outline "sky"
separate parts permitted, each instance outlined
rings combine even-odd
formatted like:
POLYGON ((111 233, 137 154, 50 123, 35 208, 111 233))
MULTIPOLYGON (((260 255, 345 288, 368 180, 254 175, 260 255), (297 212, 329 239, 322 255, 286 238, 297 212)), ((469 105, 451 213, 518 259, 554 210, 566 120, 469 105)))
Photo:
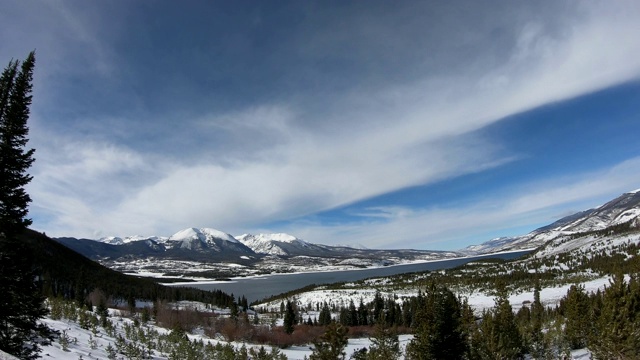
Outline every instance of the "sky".
POLYGON ((96 239, 107 236, 167 236, 189 227, 210 227, 235 235, 247 233, 287 233, 313 243, 361 245, 372 248, 458 249, 498 237, 524 234, 572 213, 592 208, 640 186, 640 3, 636 1, 239 1, 0 1, 0 64, 26 57, 30 50, 37 50, 28 146, 36 149, 29 192, 32 227, 51 236, 69 236, 96 239))

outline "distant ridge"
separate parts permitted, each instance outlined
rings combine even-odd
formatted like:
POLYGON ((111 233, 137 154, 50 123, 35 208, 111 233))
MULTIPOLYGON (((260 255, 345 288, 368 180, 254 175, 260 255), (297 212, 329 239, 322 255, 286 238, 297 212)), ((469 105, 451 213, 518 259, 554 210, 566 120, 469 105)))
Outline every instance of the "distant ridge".
POLYGON ((479 245, 473 245, 461 250, 468 254, 485 254, 495 252, 537 248, 549 241, 562 236, 601 230, 624 223, 631 222, 636 226, 640 225, 640 189, 625 193, 597 208, 586 210, 563 218, 549 225, 537 229, 525 235, 513 237, 505 237, 490 240, 479 245))

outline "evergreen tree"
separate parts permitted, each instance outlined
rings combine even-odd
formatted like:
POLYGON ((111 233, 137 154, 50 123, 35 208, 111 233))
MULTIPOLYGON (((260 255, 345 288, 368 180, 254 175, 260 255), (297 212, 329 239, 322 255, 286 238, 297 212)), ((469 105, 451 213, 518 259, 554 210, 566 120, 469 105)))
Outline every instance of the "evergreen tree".
POLYGON ((375 328, 375 331, 372 338, 370 338, 371 344, 370 350, 366 356, 366 360, 392 360, 399 359, 401 355, 398 336, 390 329, 384 326, 382 323, 378 323, 375 328))
POLYGON ((589 347, 596 359, 640 359, 640 284, 636 275, 631 277, 630 281, 626 282, 623 275, 619 274, 614 276, 609 286, 604 291, 600 316, 596 324, 595 334, 589 347))
POLYGON ((29 107, 31 103, 32 80, 35 63, 35 53, 31 52, 18 71, 19 61, 12 61, 4 71, 0 79, 0 220, 0 233, 9 238, 18 234, 31 224, 31 220, 26 218, 28 211, 28 205, 31 200, 24 187, 32 180, 32 176, 26 172, 33 162, 34 149, 25 151, 25 147, 28 141, 28 130, 27 123, 29 116, 29 107))
POLYGON ((373 303, 373 312, 372 316, 373 316, 371 323, 373 323, 379 321, 384 320, 384 317, 380 315, 384 314, 384 300, 381 295, 378 291, 375 292, 373 303))
POLYGON ((345 358, 345 354, 344 350, 348 342, 347 333, 347 328, 337 323, 333 322, 327 328, 325 332, 318 340, 313 343, 314 347, 312 353, 309 358, 309 360, 340 360, 345 358))
POLYGON ((537 280, 534 291, 534 300, 531 305, 530 325, 529 336, 530 352, 535 359, 542 358, 548 351, 542 330, 543 323, 544 309, 540 299, 540 284, 537 280))
POLYGON ((355 326, 360 325, 358 319, 358 313, 354 303, 353 300, 350 300, 348 312, 348 325, 351 326, 355 326))
POLYGON ((332 322, 331 313, 327 303, 325 302, 319 314, 318 324, 322 326, 327 325, 328 325, 332 322))
POLYGON ((37 338, 50 337, 50 331, 44 325, 38 324, 38 320, 46 315, 47 311, 43 304, 44 299, 35 282, 36 274, 34 261, 29 251, 17 238, 32 222, 27 216, 30 199, 24 188, 33 178, 26 172, 33 162, 34 149, 26 150, 28 130, 27 123, 31 101, 32 80, 36 54, 32 51, 21 65, 19 61, 11 61, 0 77, 0 307, 0 349, 6 352, 24 359, 36 358, 39 351, 37 338))
POLYGON ((495 300, 495 305, 492 310, 484 312, 480 326, 473 338, 473 347, 472 352, 475 357, 482 359, 522 359, 524 355, 524 349, 522 337, 516 324, 512 308, 508 300, 507 294, 505 288, 499 286, 498 295, 495 300))
POLYGON ((287 300, 285 312, 284 317, 284 329, 287 334, 289 334, 293 333, 294 329, 294 325, 296 324, 296 316, 294 308, 292 304, 289 300, 287 300))
POLYGON ((437 285, 432 283, 429 287, 423 304, 418 310, 416 317, 416 332, 414 338, 407 348, 407 358, 412 359, 462 359, 467 351, 467 341, 462 323, 462 314, 460 301, 450 290, 443 286, 437 285))
POLYGON ((360 325, 364 325, 364 326, 368 325, 368 310, 366 306, 364 305, 363 300, 361 297, 360 300, 357 312, 358 320, 358 324, 360 325))
POLYGON ((562 302, 562 308, 565 319, 564 335, 571 349, 578 349, 586 347, 590 328, 589 309, 589 299, 582 286, 572 285, 566 295, 562 302))

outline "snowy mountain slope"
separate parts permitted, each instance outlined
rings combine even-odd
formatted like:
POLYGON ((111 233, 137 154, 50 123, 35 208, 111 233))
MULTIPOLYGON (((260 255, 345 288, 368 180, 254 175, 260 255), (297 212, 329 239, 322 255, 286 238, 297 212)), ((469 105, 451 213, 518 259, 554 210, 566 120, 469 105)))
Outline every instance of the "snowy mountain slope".
POLYGON ((128 236, 123 238, 114 236, 100 238, 98 241, 108 244, 115 245, 121 245, 130 243, 140 241, 150 240, 156 242, 156 243, 166 241, 166 238, 160 238, 156 236, 152 236, 148 237, 137 235, 132 236, 128 236))
POLYGON ((204 228, 200 229, 194 228, 188 228, 171 235, 164 243, 168 248, 173 249, 193 250, 202 252, 213 251, 218 252, 229 251, 239 253, 253 254, 253 251, 237 240, 231 235, 215 229, 209 228, 204 228))
POLYGON ((104 238, 97 241, 87 239, 61 238, 53 239, 94 260, 141 259, 152 258, 212 262, 219 261, 238 261, 242 263, 250 263, 255 254, 252 250, 228 234, 211 228, 187 228, 168 237, 128 237, 124 238, 114 237, 104 238))
POLYGON ((502 251, 538 248, 551 240, 570 235, 600 230, 631 221, 640 222, 640 189, 622 195, 597 208, 584 211, 563 218, 549 225, 542 227, 522 236, 497 238, 478 245, 469 246, 462 251, 469 254, 483 254, 502 251))
POLYGON ((207 269, 208 277, 221 278, 279 272, 288 272, 356 269, 431 260, 436 260, 462 256, 456 252, 449 252, 404 249, 400 250, 384 250, 323 245, 310 243, 291 235, 283 233, 233 236, 221 231, 209 228, 187 228, 167 237, 115 237, 103 238, 97 241, 87 239, 59 238, 55 240, 74 250, 115 270, 138 274, 142 276, 164 276, 169 273, 171 278, 180 275, 204 278, 199 269, 207 269), (186 269, 181 264, 191 263, 190 269, 186 269), (215 264, 219 265, 214 270, 210 267, 215 264), (236 266, 231 269, 228 265, 236 266))
POLYGON ((244 234, 237 237, 239 241, 247 246, 257 253, 262 254, 286 256, 299 255, 310 255, 315 254, 319 255, 327 253, 327 249, 314 244, 308 243, 291 235, 282 233, 274 234, 260 234, 256 235, 248 234, 244 234))

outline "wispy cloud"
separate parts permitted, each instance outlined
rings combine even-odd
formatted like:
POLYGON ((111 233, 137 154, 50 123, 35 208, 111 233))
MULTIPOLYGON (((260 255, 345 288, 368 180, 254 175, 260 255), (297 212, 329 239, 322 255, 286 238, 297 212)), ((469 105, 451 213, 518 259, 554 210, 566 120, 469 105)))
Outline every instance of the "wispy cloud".
MULTIPOLYGON (((371 21, 341 22, 345 26, 358 26, 355 39, 367 40, 356 44, 349 33, 326 32, 288 44, 300 61, 314 59, 305 67, 288 58, 292 74, 282 74, 290 82, 271 81, 297 89, 240 101, 224 110, 209 110, 202 98, 194 110, 169 113, 131 110, 132 115, 113 122, 108 114, 92 114, 93 121, 105 120, 98 135, 71 126, 63 136, 59 127, 47 125, 47 109, 36 104, 34 120, 48 136, 35 138, 34 147, 52 152, 38 159, 32 191, 36 223, 59 235, 88 236, 137 233, 166 235, 186 226, 210 226, 232 231, 261 226, 270 222, 295 219, 415 185, 423 185, 494 168, 518 160, 519 156, 475 132, 508 116, 558 101, 565 100, 637 78, 640 73, 640 39, 628 35, 640 33, 640 7, 632 2, 596 2, 575 4, 575 12, 565 9, 567 18, 548 23, 542 15, 494 29, 483 24, 481 37, 434 21, 434 33, 461 41, 469 37, 469 55, 449 44, 430 59, 414 43, 402 43, 371 21), (351 43, 354 52, 326 55, 327 63, 346 64, 354 73, 339 72, 320 60, 334 47, 348 49, 351 43), (333 89, 326 83, 346 84, 337 76, 324 80, 320 67, 328 74, 342 74, 354 83, 333 89), (122 141, 127 122, 142 124, 130 127, 133 134, 122 141), (491 39, 504 34, 513 39, 495 45, 491 39), (394 59, 392 48, 412 59, 394 59), (293 75, 311 81, 291 85, 293 75), (358 55, 381 54, 378 62, 358 55), (360 68, 378 70, 358 77, 360 68), (163 136, 147 140, 149 133, 163 136), (314 94, 314 85, 323 90, 314 94)), ((484 202, 469 208, 427 210, 419 208, 376 208, 364 210, 377 221, 343 225, 306 224, 291 231, 319 242, 350 238, 379 245, 421 244, 462 237, 503 225, 507 219, 524 225, 528 220, 518 217, 588 198, 591 187, 574 179, 557 194, 546 194, 554 183, 553 178, 548 186, 533 187, 531 198, 512 196, 503 203, 484 202)), ((86 19, 70 22, 71 30, 61 30, 57 20, 52 27, 66 35, 78 33, 75 41, 86 45, 112 77, 132 74, 119 70, 125 54, 115 56, 96 30, 109 30, 108 24, 90 24, 86 19)), ((423 32, 430 41, 446 43, 447 38, 436 38, 417 16, 408 20, 402 33, 423 32)), ((57 54, 74 55, 79 48, 57 41, 57 54)), ((74 18, 76 10, 59 6, 59 19, 74 18)), ((623 187, 603 174, 610 190, 623 187)), ((43 80, 43 90, 52 91, 56 84, 43 80)), ((236 75, 249 81, 250 68, 236 75)), ((195 74, 192 83, 197 83, 208 74, 195 74)), ((117 93, 116 82, 104 85, 117 93)), ((246 81, 247 93, 251 94, 253 83, 246 81)), ((190 90, 208 92, 207 85, 190 90)), ((61 76, 67 69, 51 69, 61 76)), ((167 89, 180 83, 167 81, 167 89)))
POLYGON ((612 167, 593 172, 576 174, 570 177, 548 179, 544 181, 522 184, 509 190, 488 194, 474 203, 461 206, 414 208, 395 206, 365 208, 362 212, 351 214, 362 216, 360 220, 332 224, 318 223, 312 220, 304 220, 290 224, 286 230, 310 241, 338 244, 365 244, 372 248, 405 247, 422 248, 459 249, 465 246, 490 240, 491 233, 503 236, 521 235, 534 229, 533 224, 546 225, 566 215, 567 208, 576 212, 598 206, 616 196, 636 188, 640 177, 640 157, 623 162, 612 167))

